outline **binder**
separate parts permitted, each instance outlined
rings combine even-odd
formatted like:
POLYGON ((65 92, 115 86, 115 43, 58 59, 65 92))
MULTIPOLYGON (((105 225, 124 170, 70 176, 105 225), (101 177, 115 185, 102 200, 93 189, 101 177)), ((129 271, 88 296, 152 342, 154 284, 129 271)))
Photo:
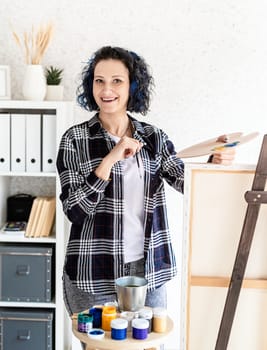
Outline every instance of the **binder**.
POLYGON ((26 172, 41 172, 41 115, 35 114, 26 115, 26 172))
POLYGON ((43 202, 43 197, 36 197, 34 200, 30 215, 28 223, 26 230, 25 236, 28 237, 34 237, 36 233, 36 230, 40 216, 42 210, 43 202))
POLYGON ((1 172, 10 171, 10 115, 8 114, 0 114, 0 170, 1 172))
POLYGON ((56 158, 56 116, 54 115, 43 115, 42 118, 42 171, 45 172, 55 172, 56 170, 55 164, 56 158))
POLYGON ((36 197, 33 202, 33 203, 29 217, 29 218, 26 229, 25 236, 26 237, 30 237, 33 225, 35 218, 37 208, 39 199, 39 197, 36 197))
POLYGON ((39 234, 40 234, 41 237, 46 237, 50 235, 52 230, 55 217, 56 207, 56 198, 54 197, 46 197, 45 200, 43 207, 43 213, 44 219, 41 223, 42 226, 39 234))
POLYGON ((41 210, 37 224, 35 229, 34 236, 35 237, 39 237, 41 236, 41 232, 44 226, 46 219, 49 203, 49 198, 51 197, 41 197, 41 201, 43 202, 41 209, 41 210))
POLYGON ((25 236, 28 237, 46 237, 50 235, 52 230, 55 218, 56 206, 56 197, 40 197, 35 198, 33 203, 32 208, 29 219, 26 229, 25 236))
POLYGON ((36 197, 38 198, 36 210, 33 223, 30 234, 30 237, 38 237, 37 231, 36 231, 40 217, 44 201, 42 197, 36 197))
POLYGON ((25 157, 26 130, 25 123, 25 119, 26 121, 25 115, 19 114, 12 114, 11 117, 11 171, 16 172, 25 172, 26 168, 25 163, 26 160, 25 157))

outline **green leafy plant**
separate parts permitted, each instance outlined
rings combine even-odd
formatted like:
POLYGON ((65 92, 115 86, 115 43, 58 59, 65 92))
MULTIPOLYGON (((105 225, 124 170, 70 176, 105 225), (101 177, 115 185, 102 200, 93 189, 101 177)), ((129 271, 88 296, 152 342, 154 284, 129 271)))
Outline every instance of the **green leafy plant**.
POLYGON ((58 85, 61 83, 62 79, 62 77, 63 69, 59 69, 52 66, 48 67, 50 68, 46 68, 45 73, 47 85, 58 85))

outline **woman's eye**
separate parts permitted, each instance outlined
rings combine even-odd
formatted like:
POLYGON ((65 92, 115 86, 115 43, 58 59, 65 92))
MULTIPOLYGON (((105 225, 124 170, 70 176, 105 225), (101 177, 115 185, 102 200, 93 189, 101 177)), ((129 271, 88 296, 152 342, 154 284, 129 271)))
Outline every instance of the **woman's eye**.
POLYGON ((102 84, 103 82, 103 80, 101 79, 95 79, 95 83, 98 84, 102 84))
POLYGON ((118 84, 122 82, 120 79, 115 79, 112 81, 116 84, 118 84))

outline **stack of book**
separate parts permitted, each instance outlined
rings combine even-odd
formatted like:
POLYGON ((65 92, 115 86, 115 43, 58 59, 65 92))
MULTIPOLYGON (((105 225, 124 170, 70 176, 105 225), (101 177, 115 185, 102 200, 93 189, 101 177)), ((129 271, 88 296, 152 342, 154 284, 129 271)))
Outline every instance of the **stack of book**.
POLYGON ((34 199, 29 218, 28 223, 26 228, 25 237, 46 237, 51 234, 55 218, 56 206, 56 197, 41 197, 39 196, 34 199))

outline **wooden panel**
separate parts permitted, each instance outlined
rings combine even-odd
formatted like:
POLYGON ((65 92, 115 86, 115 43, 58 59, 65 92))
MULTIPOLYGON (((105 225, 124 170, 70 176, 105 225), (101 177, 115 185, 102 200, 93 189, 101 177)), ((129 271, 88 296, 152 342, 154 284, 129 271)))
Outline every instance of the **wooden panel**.
MULTIPOLYGON (((254 170, 251 166, 237 167, 226 167, 207 165, 188 165, 185 170, 185 214, 183 268, 183 289, 182 293, 184 313, 182 323, 182 335, 181 350, 214 350, 216 340, 219 328, 230 278, 243 225, 247 204, 244 198, 245 192, 251 189, 254 174, 254 170)), ((267 340, 261 325, 266 323, 267 307, 267 261, 266 257, 267 237, 267 206, 262 204, 249 258, 244 281, 229 343, 228 350, 261 350, 267 347, 267 340)))
MULTIPOLYGON (((191 276, 191 278, 189 284, 192 286, 196 286, 217 287, 223 287, 228 288, 230 280, 230 278, 228 277, 217 277, 197 276, 191 276)), ((265 279, 244 279, 243 281, 242 288, 267 289, 267 280, 265 279)))

